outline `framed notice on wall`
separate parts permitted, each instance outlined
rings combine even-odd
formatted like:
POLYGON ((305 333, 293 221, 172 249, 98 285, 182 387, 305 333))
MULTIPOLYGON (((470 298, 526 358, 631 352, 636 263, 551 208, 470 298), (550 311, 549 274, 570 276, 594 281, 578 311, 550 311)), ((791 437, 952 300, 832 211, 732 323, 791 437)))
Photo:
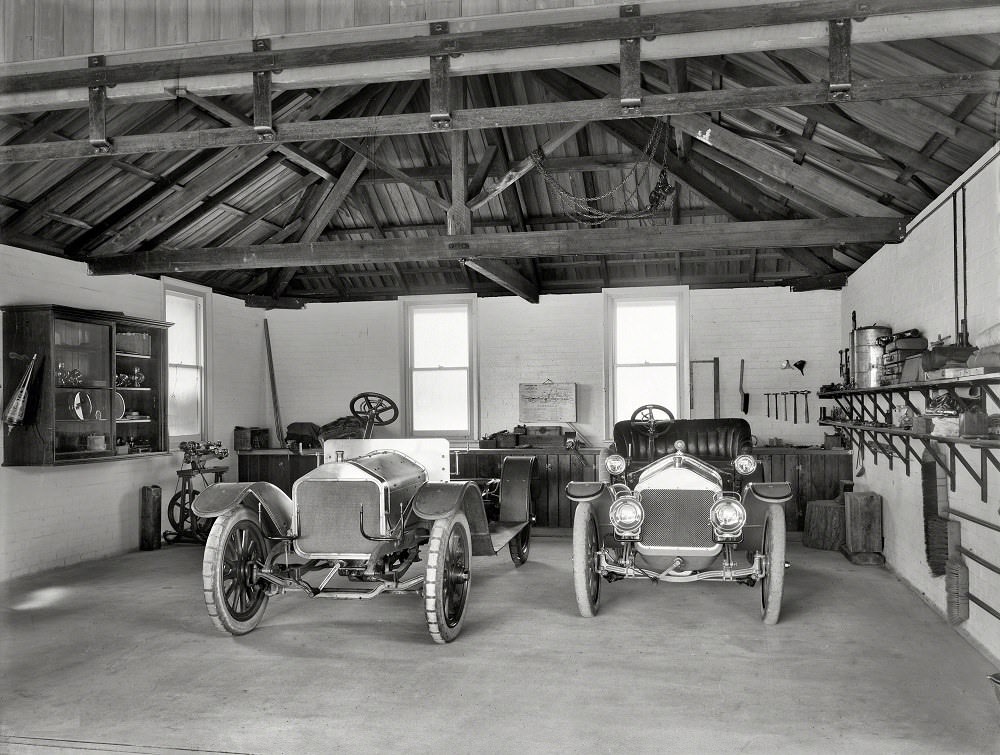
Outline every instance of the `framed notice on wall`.
POLYGON ((519 383, 519 423, 572 423, 577 421, 576 396, 576 383, 519 383))

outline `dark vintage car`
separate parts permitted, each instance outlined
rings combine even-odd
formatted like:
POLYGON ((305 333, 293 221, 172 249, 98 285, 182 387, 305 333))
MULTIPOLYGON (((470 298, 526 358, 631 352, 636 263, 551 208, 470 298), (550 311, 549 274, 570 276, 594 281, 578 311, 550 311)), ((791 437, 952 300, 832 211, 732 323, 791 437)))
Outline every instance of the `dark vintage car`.
POLYGON ((446 439, 329 439, 324 442, 324 463, 295 482, 291 498, 268 482, 215 483, 192 502, 198 517, 215 517, 203 556, 203 588, 209 615, 218 630, 236 635, 248 633, 258 625, 270 598, 293 588, 310 597, 368 600, 386 592, 421 594, 429 633, 437 643, 449 643, 461 633, 470 592, 472 556, 494 555, 506 546, 516 567, 528 560, 533 513, 530 488, 534 457, 508 457, 502 464, 501 477, 484 492, 497 516, 488 516, 483 492, 474 482, 450 480, 449 445, 446 439), (425 564, 416 574, 408 573, 417 561, 425 564))
POLYGON ((576 502, 573 527, 573 575, 578 609, 584 617, 594 617, 599 611, 602 580, 641 579, 656 583, 710 580, 761 586, 761 617, 767 625, 779 620, 785 570, 785 522, 783 504, 792 497, 788 482, 765 482, 752 452, 751 429, 745 419, 678 420, 663 406, 647 405, 637 408, 629 420, 615 423, 613 444, 604 460, 601 481, 568 483, 567 495, 576 502))

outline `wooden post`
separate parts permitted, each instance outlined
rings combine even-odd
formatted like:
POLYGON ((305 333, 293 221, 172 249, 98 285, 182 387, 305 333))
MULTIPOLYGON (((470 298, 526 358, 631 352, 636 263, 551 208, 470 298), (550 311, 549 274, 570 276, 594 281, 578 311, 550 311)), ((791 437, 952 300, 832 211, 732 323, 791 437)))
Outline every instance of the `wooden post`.
POLYGON ((160 529, 161 521, 161 489, 159 485, 142 486, 142 498, 140 516, 140 550, 155 550, 161 547, 160 529))

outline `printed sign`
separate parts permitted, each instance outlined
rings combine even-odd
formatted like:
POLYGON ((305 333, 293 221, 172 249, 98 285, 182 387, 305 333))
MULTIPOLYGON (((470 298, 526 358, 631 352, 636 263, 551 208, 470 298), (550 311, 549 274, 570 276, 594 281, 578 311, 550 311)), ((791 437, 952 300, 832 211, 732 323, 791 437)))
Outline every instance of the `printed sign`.
POLYGON ((519 423, 572 423, 577 421, 576 396, 576 383, 519 383, 519 423))

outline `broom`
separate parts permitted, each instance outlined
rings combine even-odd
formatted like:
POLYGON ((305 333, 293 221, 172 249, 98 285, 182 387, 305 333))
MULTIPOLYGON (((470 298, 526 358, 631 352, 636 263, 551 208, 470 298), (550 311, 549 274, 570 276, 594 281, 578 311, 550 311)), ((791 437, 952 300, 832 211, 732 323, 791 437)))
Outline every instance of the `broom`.
POLYGON ((945 584, 947 596, 947 611, 949 622, 954 625, 961 623, 969 618, 969 571, 964 562, 957 558, 947 560, 945 572, 945 584))

